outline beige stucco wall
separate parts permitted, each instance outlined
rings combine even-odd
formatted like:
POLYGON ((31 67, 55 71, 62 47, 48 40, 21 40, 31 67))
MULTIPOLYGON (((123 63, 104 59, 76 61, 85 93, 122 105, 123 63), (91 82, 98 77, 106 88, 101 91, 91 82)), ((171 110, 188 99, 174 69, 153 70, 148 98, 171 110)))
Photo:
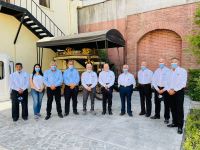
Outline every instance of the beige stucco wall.
MULTIPOLYGON (((50 8, 49 8, 39 5, 39 0, 34 0, 35 3, 38 4, 41 9, 47 14, 50 19, 54 21, 54 23, 66 34, 64 35, 69 35, 78 33, 78 26, 77 11, 77 7, 82 6, 82 2, 79 0, 50 0, 50 8)), ((33 16, 36 16, 36 8, 34 4, 32 2, 32 10, 31 7, 31 1, 21 0, 21 2, 20 4, 20 0, 15 0, 15 4, 22 7, 27 8, 31 13, 31 9, 32 11, 33 16)), ((38 19, 41 23, 40 16, 41 18, 40 12, 38 9, 38 19)), ((47 29, 51 29, 50 28, 49 22, 46 22, 47 28, 47 29)), ((11 0, 12 3, 14 3, 14 0, 11 0)), ((44 25, 44 18, 42 24, 44 25)))
MULTIPOLYGON (((15 37, 19 26, 19 22, 14 17, 0 13, 0 54, 4 53, 10 56, 14 62, 22 62, 24 66, 24 70, 28 71, 30 73, 32 70, 33 65, 36 63, 36 42, 38 39, 34 34, 29 31, 26 27, 22 26, 17 42, 14 46, 13 42, 15 37)), ((55 55, 53 51, 49 49, 45 49, 44 52, 43 69, 47 69, 49 65, 50 60, 52 60, 55 55)))

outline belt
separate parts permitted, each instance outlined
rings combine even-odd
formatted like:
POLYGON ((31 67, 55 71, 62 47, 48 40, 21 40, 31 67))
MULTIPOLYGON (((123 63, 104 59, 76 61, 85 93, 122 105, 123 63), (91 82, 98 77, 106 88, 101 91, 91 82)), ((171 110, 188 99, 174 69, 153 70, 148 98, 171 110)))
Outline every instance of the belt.
POLYGON ((132 85, 127 86, 121 85, 119 86, 121 87, 125 87, 123 88, 131 87, 132 85))
POLYGON ((159 89, 163 89, 165 87, 162 87, 158 86, 159 89))
POLYGON ((147 86, 152 85, 150 83, 148 84, 138 84, 141 86, 147 86))
MULTIPOLYGON (((71 86, 65 85, 66 87, 70 87, 71 86)), ((74 86, 77 87, 77 86, 78 85, 74 86)))
MULTIPOLYGON (((12 88, 12 92, 14 92, 18 93, 18 91, 13 89, 12 88)), ((22 92, 25 92, 29 90, 26 89, 22 92)))

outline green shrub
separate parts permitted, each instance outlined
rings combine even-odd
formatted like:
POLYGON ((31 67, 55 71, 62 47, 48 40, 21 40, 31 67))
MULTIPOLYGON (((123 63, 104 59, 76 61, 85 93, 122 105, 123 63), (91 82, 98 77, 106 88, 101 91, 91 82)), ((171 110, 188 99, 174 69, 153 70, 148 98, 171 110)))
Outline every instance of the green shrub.
POLYGON ((185 137, 184 147, 184 150, 200 150, 200 112, 199 108, 197 111, 197 109, 193 109, 188 116, 186 121, 185 134, 186 139, 185 137))
POLYGON ((192 69, 194 70, 189 70, 189 74, 188 89, 188 93, 192 100, 196 101, 200 101, 200 69, 192 69))

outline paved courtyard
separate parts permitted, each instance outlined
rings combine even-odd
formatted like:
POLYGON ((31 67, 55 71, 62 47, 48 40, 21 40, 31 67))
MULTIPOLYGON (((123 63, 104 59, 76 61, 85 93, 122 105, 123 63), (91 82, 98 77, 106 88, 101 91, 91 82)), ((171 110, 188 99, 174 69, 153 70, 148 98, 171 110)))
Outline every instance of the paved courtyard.
MULTIPOLYGON (((85 116, 82 115, 82 97, 79 93, 78 108, 81 115, 76 116, 71 113, 69 116, 62 119, 58 118, 55 107, 55 101, 53 105, 52 117, 49 121, 44 121, 46 104, 46 96, 44 97, 42 109, 42 117, 39 121, 34 120, 32 106, 32 98, 29 96, 29 121, 24 121, 20 118, 19 122, 13 123, 11 118, 10 101, 4 102, 0 102, 0 150, 179 150, 182 139, 182 135, 178 135, 175 128, 171 129, 167 128, 163 121, 164 121, 163 117, 159 120, 152 120, 143 116, 139 116, 140 109, 139 96, 137 92, 134 92, 132 100, 133 117, 123 116, 119 116, 120 110, 120 99, 118 93, 114 93, 113 102, 113 116, 108 115, 102 116, 101 113, 102 108, 101 101, 96 100, 95 105, 97 115, 95 116, 89 114, 85 116)), ((190 103, 188 96, 185 99, 185 114, 189 113, 190 103)), ((62 97, 62 105, 64 109, 64 100, 62 97)), ((90 107, 90 101, 88 101, 88 110, 90 107)), ((163 105, 162 107, 162 117, 163 115, 163 105)), ((153 106, 153 112, 154 110, 154 104, 153 106)))

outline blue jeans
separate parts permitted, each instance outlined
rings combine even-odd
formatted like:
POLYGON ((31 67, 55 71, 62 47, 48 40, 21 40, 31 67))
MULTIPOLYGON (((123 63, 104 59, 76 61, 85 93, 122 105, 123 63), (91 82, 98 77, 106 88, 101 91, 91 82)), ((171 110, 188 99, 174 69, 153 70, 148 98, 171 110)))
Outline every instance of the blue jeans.
POLYGON ((41 107, 42 99, 44 95, 44 92, 39 92, 33 89, 31 89, 31 94, 33 98, 33 105, 34 115, 40 114, 41 107))

